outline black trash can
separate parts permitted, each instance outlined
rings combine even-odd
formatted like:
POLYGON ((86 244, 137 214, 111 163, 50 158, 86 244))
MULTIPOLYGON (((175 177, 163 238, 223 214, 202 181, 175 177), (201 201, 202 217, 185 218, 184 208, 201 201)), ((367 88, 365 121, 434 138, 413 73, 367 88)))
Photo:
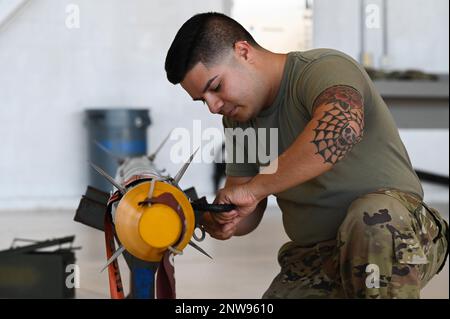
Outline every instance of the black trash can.
MULTIPOLYGON (((151 123, 148 109, 90 109, 85 111, 86 119, 86 124, 88 131, 88 149, 90 161, 100 167, 114 178, 119 165, 117 157, 124 158, 129 157, 147 155, 147 129, 151 123)), ((90 168, 90 185, 103 191, 108 192, 112 189, 112 185, 96 172, 90 168)))

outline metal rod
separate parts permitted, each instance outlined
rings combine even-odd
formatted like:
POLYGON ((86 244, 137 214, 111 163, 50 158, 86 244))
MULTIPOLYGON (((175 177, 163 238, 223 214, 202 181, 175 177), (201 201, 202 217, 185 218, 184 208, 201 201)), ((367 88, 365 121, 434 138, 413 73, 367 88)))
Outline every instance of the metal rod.
POLYGON ((173 131, 173 128, 166 137, 160 144, 154 153, 149 156, 148 155, 148 159, 153 162, 156 156, 165 144, 171 135, 173 131))
POLYGON ((115 159, 119 165, 123 163, 125 160, 121 157, 115 154, 114 153, 99 142, 96 140, 93 141, 93 142, 96 146, 107 154, 111 157, 115 159))
POLYGON ((175 184, 178 184, 181 179, 189 166, 192 160, 197 152, 199 148, 197 148, 197 150, 192 154, 188 160, 182 167, 178 173, 176 175, 173 180, 174 180, 175 184))
POLYGON ((114 253, 111 257, 107 262, 105 266, 99 271, 102 272, 113 262, 125 251, 125 247, 124 246, 120 246, 114 253))
POLYGON ((103 170, 99 167, 92 163, 93 162, 88 161, 88 162, 92 168, 109 181, 112 185, 116 187, 122 195, 126 193, 126 189, 118 183, 110 176, 103 170))
POLYGON ((198 251, 211 259, 214 259, 199 246, 193 242, 191 241, 189 241, 189 245, 198 251))

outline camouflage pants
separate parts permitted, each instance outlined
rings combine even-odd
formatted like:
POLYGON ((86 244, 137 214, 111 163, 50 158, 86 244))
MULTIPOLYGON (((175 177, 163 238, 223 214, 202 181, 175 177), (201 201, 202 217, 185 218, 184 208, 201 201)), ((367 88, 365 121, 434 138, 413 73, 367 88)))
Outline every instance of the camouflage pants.
POLYGON ((263 296, 263 298, 420 298, 420 291, 443 266, 448 252, 448 224, 435 209, 428 207, 413 195, 393 190, 382 190, 359 197, 352 203, 345 218, 338 231, 337 239, 319 243, 311 247, 302 247, 290 241, 281 247, 278 257, 281 270, 263 296))

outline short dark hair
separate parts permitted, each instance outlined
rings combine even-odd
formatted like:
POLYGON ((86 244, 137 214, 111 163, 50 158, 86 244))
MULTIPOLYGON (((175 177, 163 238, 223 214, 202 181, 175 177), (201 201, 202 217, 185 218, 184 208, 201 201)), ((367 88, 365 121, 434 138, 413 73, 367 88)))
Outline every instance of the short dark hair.
POLYGON ((210 12, 198 14, 192 17, 184 23, 177 33, 169 49, 166 57, 165 66, 168 80, 174 84, 180 83, 188 72, 199 62, 201 62, 206 65, 211 65, 217 58, 222 56, 228 49, 233 49, 234 45, 237 41, 246 41, 256 47, 260 47, 259 46, 248 31, 240 24, 233 19, 221 13, 210 12))

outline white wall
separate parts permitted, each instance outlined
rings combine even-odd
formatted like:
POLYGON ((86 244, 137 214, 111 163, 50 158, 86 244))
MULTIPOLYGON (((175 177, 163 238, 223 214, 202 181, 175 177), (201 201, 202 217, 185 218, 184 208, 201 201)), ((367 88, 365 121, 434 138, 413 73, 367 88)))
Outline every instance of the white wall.
POLYGON ((285 0, 274 2, 274 0, 233 0, 232 14, 233 18, 240 22, 245 28, 251 32, 253 36, 260 45, 275 52, 284 52, 310 49, 312 44, 312 22, 311 9, 306 9, 306 0, 285 0))
MULTIPOLYGON (((387 42, 388 50, 388 63, 385 67, 389 69, 402 70, 410 68, 439 73, 449 73, 449 0, 387 0, 388 22, 387 42)), ((381 20, 379 25, 382 27, 383 12, 381 0, 314 0, 314 46, 334 48, 345 52, 360 61, 361 45, 361 2, 366 6, 373 4, 378 6, 381 20)), ((424 130, 401 129, 401 136, 408 150, 414 166, 419 169, 441 174, 448 175, 449 169, 449 129, 424 130)), ((381 59, 383 54, 382 28, 372 28, 366 29, 365 49, 373 55, 373 66, 382 67, 381 59)), ((366 17, 374 12, 370 10, 366 17)))
MULTIPOLYGON (((223 0, 150 0, 71 0, 31 0, 0 32, 0 208, 55 207, 75 207, 88 182, 88 176, 85 129, 83 125, 83 109, 90 107, 112 107, 129 106, 150 108, 153 124, 149 131, 150 150, 154 149, 172 127, 192 128, 192 120, 201 118, 203 126, 221 127, 220 117, 210 115, 200 103, 193 103, 180 87, 175 87, 167 81, 164 69, 165 55, 176 32, 183 22, 195 13, 207 11, 222 11, 224 7, 229 9, 229 4, 223 0), (66 5, 72 3, 80 6, 80 29, 68 29, 65 24, 66 16, 66 5)), ((200 193, 210 192, 211 166, 206 164, 192 164, 181 186, 191 186, 195 181, 200 193)), ((173 175, 181 165, 170 163, 168 146, 157 160, 161 167, 166 167, 173 175)))
MULTIPOLYGON (((418 68, 427 71, 441 73, 449 73, 449 0, 387 0, 387 21, 389 68, 394 69, 418 68)), ((361 43, 360 34, 361 2, 366 6, 374 4, 380 7, 381 28, 366 28, 367 37, 365 43, 366 47, 373 55, 373 62, 376 67, 380 66, 382 42, 382 25, 383 13, 381 0, 314 0, 314 47, 329 47, 341 50, 349 54, 359 60, 361 43)), ((373 11, 369 10, 365 17, 372 16, 373 11)))
POLYGON ((356 58, 359 56, 360 38, 359 40, 360 31, 359 14, 360 10, 359 3, 360 0, 315 0, 313 4, 313 34, 313 46, 319 48, 333 48, 344 52, 356 58))
MULTIPOLYGON (((174 87, 165 78, 164 61, 167 50, 176 32, 183 22, 195 13, 213 10, 231 12, 231 0, 71 0, 30 0, 7 25, 0 26, 0 208, 75 207, 88 182, 88 174, 85 129, 83 125, 83 109, 90 107, 118 107, 129 106, 150 108, 153 124, 149 131, 150 151, 155 148, 172 127, 192 128, 193 120, 202 119, 202 128, 211 127, 221 128, 220 117, 209 114, 200 102, 194 103, 180 87, 174 87), (66 4, 79 4, 81 29, 68 29, 65 24, 66 16, 66 4)), ((392 51, 393 60, 400 67, 411 65, 448 73, 448 2, 444 0, 421 1, 415 0, 388 0, 393 9, 403 12, 391 16, 399 26, 392 27, 395 35, 389 40, 393 49, 397 40, 405 43, 396 51, 392 51), (428 35, 418 42, 414 35, 418 32, 428 35), (420 50, 430 47, 435 48, 425 52, 420 50), (428 19, 418 19, 424 13, 428 19)), ((333 47, 357 56, 358 52, 359 9, 356 0, 315 0, 315 45, 333 47)), ((181 185, 187 187, 195 184, 201 194, 210 192, 212 168, 209 164, 193 164, 181 185)), ((175 173, 181 165, 172 163, 169 158, 170 143, 156 161, 171 173, 175 173)), ((426 162, 422 148, 412 151, 412 161, 421 164, 426 162)), ((448 147, 447 155, 439 171, 448 172, 448 147)), ((448 143, 448 132, 439 143, 448 143)), ((415 140, 407 137, 407 143, 413 145, 415 140)))

